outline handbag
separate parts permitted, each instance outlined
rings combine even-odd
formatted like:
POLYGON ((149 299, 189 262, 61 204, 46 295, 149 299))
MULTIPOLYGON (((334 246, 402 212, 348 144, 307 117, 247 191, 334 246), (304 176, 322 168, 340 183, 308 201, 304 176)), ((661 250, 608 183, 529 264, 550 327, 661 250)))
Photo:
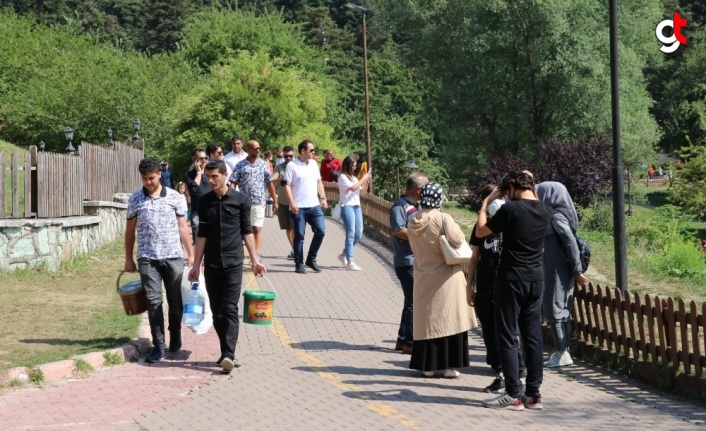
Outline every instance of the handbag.
POLYGON ((340 202, 338 204, 337 202, 332 211, 332 218, 335 220, 340 220, 342 216, 341 215, 342 210, 342 206, 340 202))
MULTIPOLYGON (((451 265, 460 265, 469 263, 472 256, 472 250, 467 242, 464 240, 458 248, 453 247, 448 241, 444 233, 439 236, 439 241, 446 264, 451 265)), ((442 211, 441 216, 442 233, 443 231, 443 218, 444 214, 442 211)))

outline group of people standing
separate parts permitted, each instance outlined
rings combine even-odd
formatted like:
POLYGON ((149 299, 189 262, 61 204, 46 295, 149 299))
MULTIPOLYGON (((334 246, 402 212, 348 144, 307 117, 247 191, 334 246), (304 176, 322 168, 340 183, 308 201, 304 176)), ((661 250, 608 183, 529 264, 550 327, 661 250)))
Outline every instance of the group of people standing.
POLYGON ((442 188, 422 174, 415 173, 407 179, 405 195, 392 205, 389 221, 393 232, 394 266, 405 300, 395 349, 411 355, 409 368, 419 370, 424 377, 458 378, 460 374, 456 369, 469 365, 467 332, 472 326, 469 306, 475 306, 480 320, 487 351, 486 360, 497 376, 484 391, 502 394, 483 403, 486 407, 516 410, 542 409, 540 389, 544 367, 564 366, 573 364, 569 351, 569 319, 575 283, 585 284, 575 238, 578 220, 575 208, 566 188, 558 182, 545 182, 535 185, 532 173, 525 171, 507 173, 499 186, 489 185, 482 190, 483 200, 470 242, 474 254, 466 278, 460 265, 446 265, 439 238, 443 234, 452 247, 459 247, 466 238, 450 215, 441 212, 442 188), (556 351, 543 363, 542 315, 551 328, 556 351))

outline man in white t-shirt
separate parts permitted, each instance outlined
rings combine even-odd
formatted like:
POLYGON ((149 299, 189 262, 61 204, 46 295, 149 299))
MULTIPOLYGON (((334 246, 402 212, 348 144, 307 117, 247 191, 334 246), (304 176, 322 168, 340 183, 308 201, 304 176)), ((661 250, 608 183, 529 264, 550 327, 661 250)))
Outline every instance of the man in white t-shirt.
POLYGON ((312 141, 306 140, 298 145, 299 157, 287 165, 283 179, 285 183, 285 190, 289 203, 290 214, 294 225, 294 238, 295 272, 302 274, 307 272, 305 265, 317 273, 322 271, 316 261, 317 254, 325 235, 325 229, 323 209, 327 209, 328 205, 318 166, 313 157, 315 153, 315 147, 312 141), (304 236, 307 222, 311 225, 314 235, 305 261, 303 252, 304 236))
POLYGON ((243 138, 237 135, 232 137, 231 143, 232 147, 232 151, 226 154, 223 158, 224 162, 228 165, 230 173, 234 170, 236 165, 247 157, 247 153, 243 149, 243 138))

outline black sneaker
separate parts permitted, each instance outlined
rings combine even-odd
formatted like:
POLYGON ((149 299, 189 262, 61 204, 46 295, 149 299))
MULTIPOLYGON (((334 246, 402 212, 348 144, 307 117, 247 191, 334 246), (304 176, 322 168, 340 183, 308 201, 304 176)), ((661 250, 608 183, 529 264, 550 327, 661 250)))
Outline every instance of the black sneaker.
POLYGON ((175 353, 179 351, 180 350, 182 346, 181 333, 179 332, 172 332, 174 333, 170 333, 170 337, 169 350, 171 353, 175 353))
POLYGON ((488 393, 500 393, 504 392, 505 386, 504 379, 500 376, 496 376, 492 383, 483 390, 483 392, 488 393))
POLYGON ((303 265, 296 265, 295 272, 301 274, 306 274, 307 272, 306 267, 303 265))
POLYGON ((154 346, 152 350, 145 358, 145 362, 150 363, 156 363, 160 361, 162 359, 166 357, 166 349, 162 346, 154 346))
POLYGON ((312 269, 313 271, 317 273, 321 272, 321 268, 318 266, 316 261, 314 260, 307 260, 305 263, 305 265, 312 269))

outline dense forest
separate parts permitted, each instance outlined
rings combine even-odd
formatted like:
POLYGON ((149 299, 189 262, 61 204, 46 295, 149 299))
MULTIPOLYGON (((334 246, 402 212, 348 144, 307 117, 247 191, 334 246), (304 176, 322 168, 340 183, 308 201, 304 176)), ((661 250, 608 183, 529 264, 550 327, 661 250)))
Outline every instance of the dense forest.
MULTIPOLYGON (((132 135, 132 118, 141 118, 149 154, 170 160, 175 170, 186 169, 189 149, 215 140, 226 144, 233 133, 257 139, 266 147, 297 143, 306 137, 342 156, 365 147, 362 16, 344 7, 344 0, 53 0, 0 0, 0 138, 25 147, 43 139, 54 152, 63 150, 62 127, 71 123, 78 141, 103 142, 110 126, 122 140, 132 135)), ((583 0, 512 1, 508 0, 367 0, 367 40, 369 55, 371 132, 377 189, 391 197, 398 165, 411 159, 445 185, 465 185, 507 159, 592 167, 600 182, 610 177, 610 93, 608 3, 583 0)), ((695 0, 647 0, 639 2, 619 2, 620 68, 623 164, 651 163, 659 154, 706 146, 706 3, 695 0), (688 19, 689 45, 676 57, 661 54, 654 27, 675 10, 688 19)), ((565 168, 545 173, 568 182, 567 176, 581 174, 565 168)))

